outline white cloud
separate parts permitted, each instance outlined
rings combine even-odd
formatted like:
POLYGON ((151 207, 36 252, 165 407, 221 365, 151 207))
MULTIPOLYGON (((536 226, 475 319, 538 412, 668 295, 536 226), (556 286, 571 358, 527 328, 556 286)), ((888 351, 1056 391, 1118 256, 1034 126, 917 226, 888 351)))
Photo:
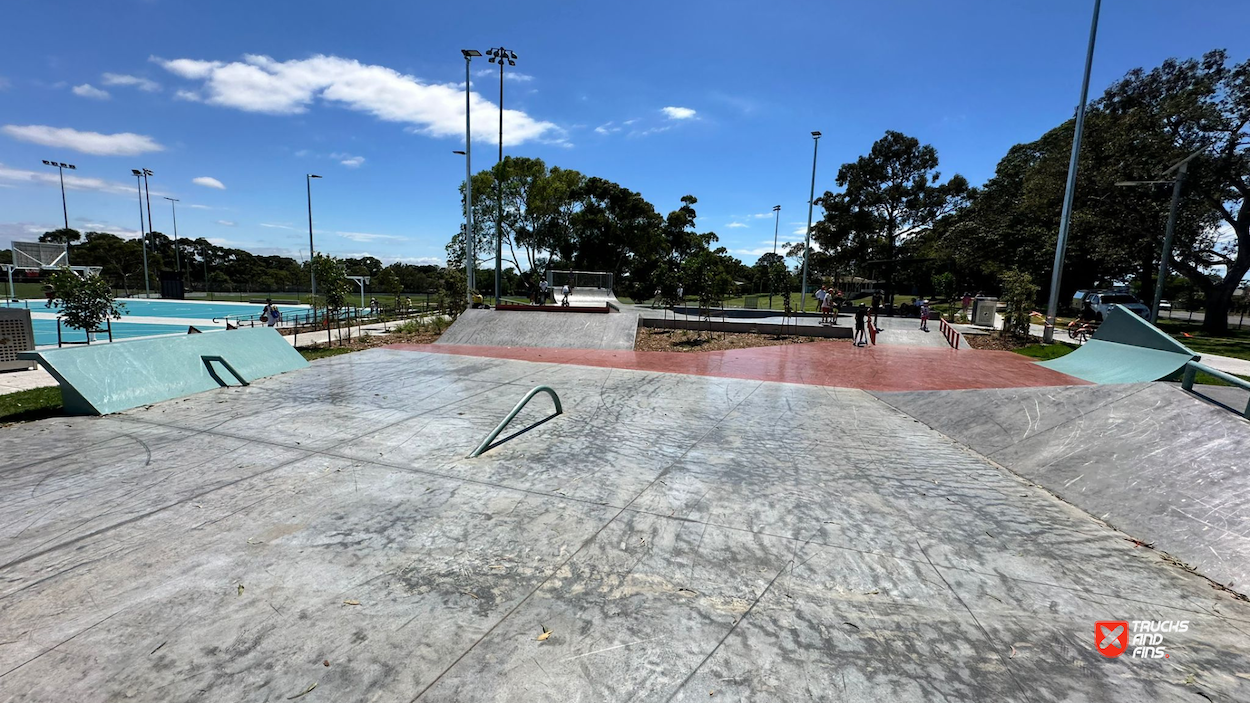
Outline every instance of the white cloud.
MULTIPOLYGON (((79 176, 72 172, 64 174, 64 184, 67 189, 73 190, 102 192, 129 195, 135 195, 135 185, 126 183, 79 176)), ((60 182, 56 171, 35 171, 7 168, 0 162, 0 181, 7 181, 33 183, 55 187, 59 187, 60 182)))
POLYGON ((12 138, 49 147, 66 148, 88 154, 107 156, 129 156, 151 152, 162 151, 164 147, 148 136, 131 133, 103 134, 96 132, 84 132, 68 128, 59 128, 41 125, 29 125, 25 126, 7 125, 0 130, 12 138))
POLYGON ((792 233, 794 235, 806 236, 807 232, 806 224, 795 229, 792 233))
POLYGON ((330 158, 339 160, 340 164, 352 168, 356 168, 363 164, 366 159, 360 156, 353 156, 346 153, 332 153, 330 158))
POLYGON ((630 132, 628 136, 631 137, 645 137, 653 134, 662 133, 670 130, 673 126, 669 125, 665 125, 663 126, 658 126, 643 130, 635 130, 630 132))
POLYGON ((198 204, 188 204, 183 207, 188 207, 193 209, 208 210, 214 209, 211 207, 206 205, 198 204))
POLYGON ((746 224, 739 222, 732 222, 726 225, 727 228, 746 228, 750 226, 746 224))
POLYGON ((107 91, 97 88, 89 84, 82 84, 72 88, 72 92, 76 95, 92 99, 105 100, 109 99, 111 96, 107 91))
POLYGON ((175 92, 175 98, 190 102, 199 102, 203 100, 197 92, 180 89, 175 92))
MULTIPOLYGON (((504 75, 505 81, 530 82, 534 80, 534 76, 516 71, 505 71, 504 75)), ((498 75, 498 70, 493 68, 485 68, 474 72, 474 75, 481 77, 492 77, 498 75)), ((460 86, 463 87, 463 82, 460 86)))
MULTIPOLYGON (((730 253, 735 255, 743 259, 744 263, 750 264, 754 262, 748 260, 748 258, 757 258, 765 254, 774 252, 771 242, 766 246, 762 246, 751 248, 729 249, 730 253)), ((784 247, 779 245, 776 251, 780 254, 784 254, 784 247)))
POLYGON ((145 78, 123 74, 105 73, 102 76, 102 83, 107 86, 125 86, 134 87, 146 92, 159 92, 161 88, 160 84, 145 78))
POLYGON ((336 232, 337 235, 350 240, 358 242, 369 242, 390 240, 391 241, 404 241, 408 238, 402 236, 379 234, 352 232, 341 232, 336 232))
POLYGON ((775 215, 771 212, 767 213, 760 213, 751 215, 752 218, 758 219, 771 218, 775 215))
POLYGON ((623 127, 615 126, 614 122, 610 121, 595 128, 595 132, 602 135, 606 135, 622 131, 623 127))
POLYGON ((216 220, 216 224, 229 227, 233 227, 238 226, 236 222, 225 220, 216 220))
POLYGON ((667 106, 661 110, 669 119, 678 120, 682 120, 694 118, 696 114, 695 110, 690 108, 667 106))
POLYGON ((259 226, 267 228, 271 228, 289 230, 294 230, 295 228, 291 226, 283 224, 261 223, 260 222, 259 226))
POLYGON ((225 190, 226 188, 222 182, 217 179, 212 177, 203 176, 191 179, 193 183, 202 186, 216 189, 225 190))
MULTIPOLYGON (((414 131, 436 137, 459 137, 463 135, 465 101, 463 92, 453 84, 428 83, 386 67, 333 56, 318 55, 305 59, 281 62, 262 55, 244 55, 243 60, 229 63, 185 59, 165 60, 153 56, 151 60, 172 73, 186 79, 200 81, 202 98, 207 103, 246 111, 278 115, 302 114, 318 99, 370 114, 381 120, 411 125, 414 131)), ((535 140, 553 142, 563 142, 564 132, 554 123, 534 119, 520 110, 504 109, 504 130, 506 143, 513 145, 535 140)), ((492 144, 497 140, 493 120, 478 120, 473 137, 492 144)), ((498 107, 476 93, 471 93, 472 110, 480 114, 492 114, 498 107)))

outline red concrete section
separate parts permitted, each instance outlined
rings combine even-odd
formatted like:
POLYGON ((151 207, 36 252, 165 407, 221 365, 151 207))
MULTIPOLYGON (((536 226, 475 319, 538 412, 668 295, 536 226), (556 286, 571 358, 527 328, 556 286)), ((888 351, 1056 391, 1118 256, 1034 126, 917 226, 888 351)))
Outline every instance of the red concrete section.
POLYGON ((814 342, 801 344, 708 352, 653 352, 446 345, 389 345, 390 349, 615 368, 886 391, 941 390, 1080 385, 1088 383, 1035 364, 1025 357, 1009 352, 942 349, 927 347, 885 346, 858 348, 846 342, 814 342))

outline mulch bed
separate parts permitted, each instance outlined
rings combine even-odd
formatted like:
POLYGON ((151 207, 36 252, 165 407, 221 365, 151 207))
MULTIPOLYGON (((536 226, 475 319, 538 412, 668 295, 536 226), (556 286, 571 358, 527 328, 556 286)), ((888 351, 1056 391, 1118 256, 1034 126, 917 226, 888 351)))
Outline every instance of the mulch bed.
POLYGON ((1003 337, 996 333, 987 335, 964 335, 963 338, 969 347, 980 350, 1011 351, 1036 344, 1037 340, 1025 337, 1003 337))
MULTIPOLYGON (((417 332, 408 334, 400 333, 376 334, 359 337, 354 337, 341 343, 335 342, 329 345, 332 348, 344 348, 357 351, 394 344, 433 344, 442 334, 437 332, 417 332)), ((324 343, 313 345, 313 348, 324 348, 328 346, 324 343)))
MULTIPOLYGON (((638 333, 635 351, 656 351, 701 352, 807 343, 821 340, 819 338, 796 336, 783 336, 779 338, 772 335, 749 333, 703 332, 684 330, 641 328, 638 333)), ((848 339, 825 340, 849 342, 848 339)))

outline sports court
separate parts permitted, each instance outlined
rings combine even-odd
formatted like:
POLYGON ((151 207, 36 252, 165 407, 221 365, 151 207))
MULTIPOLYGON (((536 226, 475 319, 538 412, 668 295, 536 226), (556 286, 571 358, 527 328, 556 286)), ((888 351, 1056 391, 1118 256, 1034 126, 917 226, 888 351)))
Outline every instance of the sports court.
MULTIPOLYGON (((104 417, 48 420, 4 429, 6 444, 22 448, 0 458, 0 694, 11 700, 531 700, 1152 700, 1244 700, 1250 697, 1250 603, 1047 489, 1044 474, 1025 479, 997 459, 960 429, 998 423, 1012 440, 1020 428, 1008 423, 1018 398, 966 396, 955 406, 920 397, 822 383, 794 369, 809 360, 783 357, 734 368, 641 368, 627 353, 481 349, 432 344, 429 348, 385 348, 338 356, 280 376, 104 417), (1187 620, 1187 633, 1167 635, 1168 659, 1106 658, 1095 647, 1096 620, 1187 620), (480 458, 465 458, 528 390, 541 383, 558 391, 564 413, 538 395, 480 458)), ((1049 378, 1034 389, 1047 411, 1046 429, 1089 425, 1083 413, 1109 401, 1105 392, 1038 366, 1049 378)))

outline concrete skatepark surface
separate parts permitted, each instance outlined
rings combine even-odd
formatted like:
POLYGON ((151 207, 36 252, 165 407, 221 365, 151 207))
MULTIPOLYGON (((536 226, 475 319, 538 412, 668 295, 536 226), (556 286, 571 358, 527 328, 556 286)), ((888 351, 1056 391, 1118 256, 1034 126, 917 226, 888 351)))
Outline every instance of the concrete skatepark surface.
POLYGON ((635 312, 590 313, 471 309, 464 311, 441 336, 437 344, 473 345, 507 347, 574 348, 632 350, 635 344, 639 319, 635 312))
POLYGON ((882 393, 877 396, 889 404, 1141 540, 1166 551, 1215 581, 1250 594, 1250 472, 1246 471, 1250 448, 1250 423, 1237 415, 1207 403, 1170 384, 1143 383, 1042 389, 1008 389, 935 393, 882 393))
POLYGON ((202 700, 403 701, 536 700, 1157 701, 1250 699, 1250 605, 1126 539, 1126 535, 982 458, 865 392, 817 386, 382 349, 330 358, 281 376, 106 417, 47 420, 3 429, 6 445, 22 448, 0 456, 0 697, 19 701, 202 700), (1170 659, 1106 659, 1095 649, 1095 620, 1187 619, 1188 632, 1167 637, 1170 659), (566 414, 549 419, 550 403, 538 398, 509 428, 510 439, 473 461, 463 458, 528 389, 542 382, 559 390, 566 414))

